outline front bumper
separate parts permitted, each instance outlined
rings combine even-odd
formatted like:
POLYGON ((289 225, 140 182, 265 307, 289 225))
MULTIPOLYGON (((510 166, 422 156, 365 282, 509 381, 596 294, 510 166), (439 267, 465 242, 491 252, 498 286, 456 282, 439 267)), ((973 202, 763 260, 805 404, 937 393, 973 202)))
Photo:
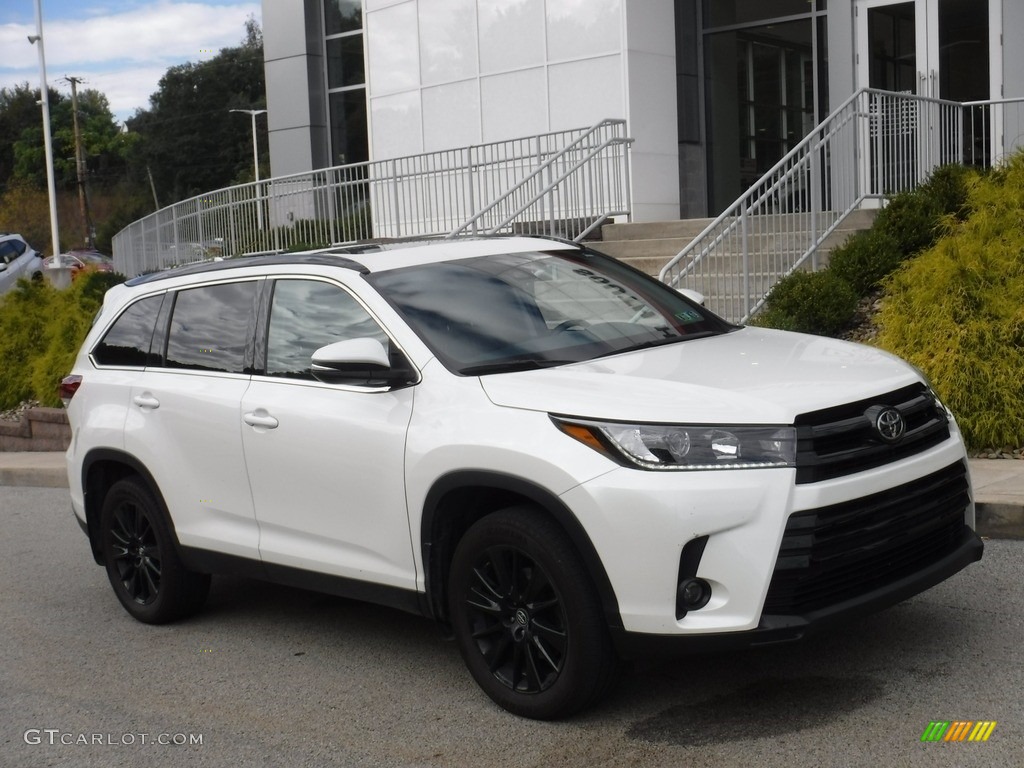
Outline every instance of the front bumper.
POLYGON ((718 651, 798 641, 808 633, 881 610, 903 601, 940 583, 982 557, 984 545, 975 532, 965 526, 961 541, 955 550, 940 560, 909 576, 874 591, 829 607, 799 615, 763 615, 755 629, 745 631, 694 635, 660 635, 613 630, 612 637, 619 655, 627 659, 674 656, 712 651, 718 651))
POLYGON ((955 438, 911 458, 852 475, 811 484, 795 484, 793 471, 776 469, 708 472, 648 472, 621 468, 576 487, 561 496, 590 536, 614 590, 623 638, 651 636, 682 644, 744 645, 797 639, 810 628, 846 615, 856 615, 898 602, 935 584, 981 557, 982 545, 973 532, 974 510, 961 441, 955 438), (677 617, 676 600, 684 546, 697 537, 708 537, 695 575, 710 584, 712 598, 705 606, 677 617))

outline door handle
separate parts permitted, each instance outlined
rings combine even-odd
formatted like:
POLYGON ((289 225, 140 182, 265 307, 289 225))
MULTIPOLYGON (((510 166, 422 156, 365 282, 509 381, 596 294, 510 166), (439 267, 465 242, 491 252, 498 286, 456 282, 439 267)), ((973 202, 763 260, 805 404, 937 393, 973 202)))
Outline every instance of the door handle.
POLYGON ((269 429, 275 428, 279 425, 279 421, 268 413, 265 409, 260 408, 255 411, 246 413, 242 416, 245 423, 254 427, 261 427, 269 429))
POLYGON ((157 409, 160 405, 160 401, 149 393, 144 393, 144 394, 133 397, 133 403, 144 410, 149 409, 157 409))

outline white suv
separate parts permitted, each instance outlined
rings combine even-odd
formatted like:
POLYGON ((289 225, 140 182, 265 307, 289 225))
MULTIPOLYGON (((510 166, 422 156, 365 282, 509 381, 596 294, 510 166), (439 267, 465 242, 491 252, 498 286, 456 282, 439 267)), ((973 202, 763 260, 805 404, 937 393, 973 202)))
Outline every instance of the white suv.
POLYGON ((521 237, 361 246, 296 256, 259 257, 192 266, 138 278, 111 290, 63 388, 74 436, 67 457, 73 509, 124 608, 141 622, 168 622, 200 609, 213 573, 237 573, 369 600, 432 617, 454 636, 473 677, 493 700, 513 713, 541 719, 567 715, 595 701, 609 685, 617 656, 791 640, 818 626, 898 602, 943 580, 982 556, 964 449, 955 421, 914 369, 882 351, 833 340, 730 325, 679 293, 621 263, 569 242, 521 237))
POLYGON ((0 233, 0 295, 14 288, 19 279, 41 279, 43 266, 41 258, 37 252, 29 246, 22 236, 17 234, 0 233))

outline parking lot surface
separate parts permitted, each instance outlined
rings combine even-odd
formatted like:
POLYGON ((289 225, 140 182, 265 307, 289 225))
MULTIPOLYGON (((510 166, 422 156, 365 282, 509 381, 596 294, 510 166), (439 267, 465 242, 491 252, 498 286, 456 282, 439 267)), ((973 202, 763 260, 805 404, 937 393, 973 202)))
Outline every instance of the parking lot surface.
POLYGON ((186 623, 157 627, 138 624, 121 609, 71 515, 66 489, 2 487, 0 502, 0 766, 298 766, 1020 766, 1024 748, 1024 589, 1024 541, 989 541, 984 559, 944 584, 883 613, 791 645, 625 667, 615 690, 600 708, 566 722, 540 723, 515 718, 494 706, 470 679, 453 644, 441 639, 431 622, 393 610, 242 579, 216 578, 206 610, 186 623), (988 742, 921 742, 931 721, 996 721, 988 742))

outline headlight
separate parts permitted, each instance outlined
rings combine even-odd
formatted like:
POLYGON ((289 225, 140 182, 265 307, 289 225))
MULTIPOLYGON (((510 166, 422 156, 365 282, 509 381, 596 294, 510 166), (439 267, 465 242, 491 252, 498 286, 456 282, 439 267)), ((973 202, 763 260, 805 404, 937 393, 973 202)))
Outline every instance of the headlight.
POLYGON ((744 469, 796 466, 796 428, 789 426, 749 426, 632 424, 551 417, 560 430, 591 448, 623 463, 647 469, 692 470, 744 469))

